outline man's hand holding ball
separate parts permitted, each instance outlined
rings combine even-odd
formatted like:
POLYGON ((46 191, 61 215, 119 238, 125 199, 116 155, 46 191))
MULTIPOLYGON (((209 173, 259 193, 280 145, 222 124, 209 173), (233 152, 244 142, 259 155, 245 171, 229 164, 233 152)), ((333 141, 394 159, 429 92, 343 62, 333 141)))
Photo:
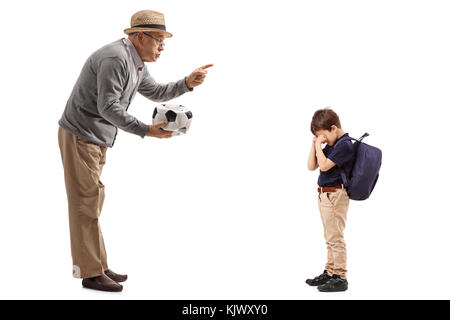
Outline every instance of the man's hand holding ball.
POLYGON ((169 122, 167 120, 159 123, 153 124, 155 125, 150 125, 148 130, 145 136, 149 136, 159 138, 169 138, 179 134, 176 132, 163 130, 162 127, 166 126, 169 122))

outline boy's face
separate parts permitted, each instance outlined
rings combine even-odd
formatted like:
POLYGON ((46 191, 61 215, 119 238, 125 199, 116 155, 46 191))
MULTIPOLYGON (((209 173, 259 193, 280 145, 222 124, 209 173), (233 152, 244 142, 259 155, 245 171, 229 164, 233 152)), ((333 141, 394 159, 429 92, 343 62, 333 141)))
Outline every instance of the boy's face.
POLYGON ((337 140, 338 136, 337 130, 338 128, 337 127, 333 125, 331 128, 331 130, 319 130, 315 132, 315 136, 318 137, 322 136, 325 137, 326 140, 324 142, 331 146, 333 146, 337 140))

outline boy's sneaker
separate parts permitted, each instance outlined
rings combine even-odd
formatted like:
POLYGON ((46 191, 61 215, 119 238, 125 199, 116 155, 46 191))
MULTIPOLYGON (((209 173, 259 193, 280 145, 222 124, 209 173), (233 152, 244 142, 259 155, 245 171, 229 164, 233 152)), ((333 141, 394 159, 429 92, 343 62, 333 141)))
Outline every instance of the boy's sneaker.
POLYGON ((333 275, 329 281, 317 287, 320 292, 335 292, 346 291, 348 288, 348 283, 346 279, 343 279, 337 275, 333 275))
POLYGON ((326 283, 331 279, 332 279, 332 276, 329 275, 325 269, 324 272, 320 275, 316 277, 313 279, 307 279, 306 282, 308 285, 313 286, 318 286, 322 285, 326 283))

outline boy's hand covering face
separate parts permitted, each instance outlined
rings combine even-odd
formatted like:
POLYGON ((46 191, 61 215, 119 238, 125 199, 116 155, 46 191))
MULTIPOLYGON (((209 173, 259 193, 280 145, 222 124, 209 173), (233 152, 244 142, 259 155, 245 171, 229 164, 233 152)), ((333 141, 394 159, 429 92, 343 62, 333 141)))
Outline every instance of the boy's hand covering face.
POLYGON ((317 137, 316 138, 315 142, 317 143, 321 143, 320 144, 326 143, 327 139, 325 135, 320 135, 317 137))

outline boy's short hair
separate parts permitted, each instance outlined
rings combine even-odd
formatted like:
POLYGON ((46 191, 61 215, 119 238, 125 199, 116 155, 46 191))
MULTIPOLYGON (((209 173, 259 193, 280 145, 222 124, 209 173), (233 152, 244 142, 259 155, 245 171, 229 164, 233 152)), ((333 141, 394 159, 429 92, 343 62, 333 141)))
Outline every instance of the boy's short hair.
POLYGON ((339 117, 333 110, 329 108, 324 108, 326 109, 321 109, 316 111, 313 116, 311 123, 311 132, 315 135, 316 132, 320 130, 324 130, 331 131, 331 126, 334 125, 338 128, 341 128, 341 125, 339 117))

